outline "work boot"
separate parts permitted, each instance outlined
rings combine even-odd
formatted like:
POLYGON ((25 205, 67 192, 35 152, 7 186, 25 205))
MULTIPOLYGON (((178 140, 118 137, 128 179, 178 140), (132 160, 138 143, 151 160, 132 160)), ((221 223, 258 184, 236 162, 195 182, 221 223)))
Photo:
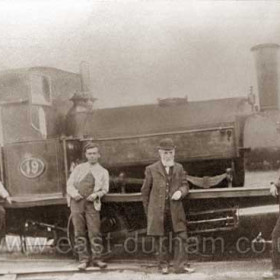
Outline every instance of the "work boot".
POLYGON ((180 268, 174 269, 174 273, 178 274, 189 273, 193 273, 195 270, 193 268, 189 268, 185 267, 184 268, 180 268))
POLYGON ((164 264, 160 266, 161 272, 161 274, 169 274, 169 266, 165 264, 164 264))
POLYGON ((195 269, 194 268, 186 267, 184 268, 187 273, 194 273, 195 271, 195 269))
POLYGON ((78 266, 78 270, 83 271, 85 271, 88 265, 87 262, 81 262, 78 266))
POLYGON ((195 269, 193 268, 187 267, 189 266, 183 266, 185 267, 174 268, 174 272, 177 274, 187 273, 191 273, 195 272, 195 269))
POLYGON ((98 261, 92 261, 92 264, 95 266, 100 267, 98 268, 103 269, 107 267, 107 263, 104 262, 100 260, 96 260, 98 261))

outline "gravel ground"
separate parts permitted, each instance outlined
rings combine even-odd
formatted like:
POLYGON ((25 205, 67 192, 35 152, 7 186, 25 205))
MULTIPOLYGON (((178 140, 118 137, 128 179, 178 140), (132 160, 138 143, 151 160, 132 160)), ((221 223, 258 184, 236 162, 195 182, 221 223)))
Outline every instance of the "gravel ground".
POLYGON ((203 280, 249 280, 255 280, 262 279, 262 274, 270 268, 270 260, 266 259, 258 260, 253 259, 244 261, 212 262, 192 263, 192 267, 197 271, 191 274, 177 274, 161 275, 158 271, 154 263, 141 261, 140 263, 134 262, 128 262, 124 263, 118 262, 108 262, 108 269, 102 272, 97 268, 91 268, 84 273, 78 272, 76 268, 76 262, 69 260, 53 260, 55 259, 33 260, 21 257, 15 261, 1 261, 0 274, 6 274, 5 278, 0 276, 0 279, 8 279, 7 276, 23 272, 26 274, 18 275, 18 279, 64 280, 72 279, 87 280, 91 279, 98 280, 120 280, 160 280, 165 279, 174 280, 187 279, 192 280, 196 279, 203 280), (40 273, 42 274, 27 274, 25 273, 39 271, 44 272, 53 270, 52 274, 40 273))

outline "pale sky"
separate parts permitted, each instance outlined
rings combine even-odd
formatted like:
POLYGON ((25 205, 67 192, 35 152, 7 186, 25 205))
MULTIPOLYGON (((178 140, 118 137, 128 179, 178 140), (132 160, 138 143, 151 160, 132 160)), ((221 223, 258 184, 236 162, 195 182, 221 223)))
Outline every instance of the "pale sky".
POLYGON ((80 62, 84 60, 90 64, 92 91, 94 96, 98 98, 97 107, 106 107, 153 103, 159 98, 188 96, 189 100, 201 100, 226 97, 247 96, 251 84, 257 94, 256 79, 253 56, 250 49, 254 45, 264 43, 280 43, 280 1, 185 1, 179 0, 167 1, 153 0, 129 1, 120 0, 78 1, 0 1, 0 70, 38 66, 48 66, 78 73, 80 62))

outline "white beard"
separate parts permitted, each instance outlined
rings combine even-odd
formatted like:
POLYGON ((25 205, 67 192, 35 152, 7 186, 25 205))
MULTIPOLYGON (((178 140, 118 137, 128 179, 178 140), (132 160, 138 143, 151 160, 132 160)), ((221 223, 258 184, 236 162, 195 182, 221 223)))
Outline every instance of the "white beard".
POLYGON ((174 166, 174 159, 166 161, 167 160, 161 159, 161 161, 164 167, 170 167, 174 166))

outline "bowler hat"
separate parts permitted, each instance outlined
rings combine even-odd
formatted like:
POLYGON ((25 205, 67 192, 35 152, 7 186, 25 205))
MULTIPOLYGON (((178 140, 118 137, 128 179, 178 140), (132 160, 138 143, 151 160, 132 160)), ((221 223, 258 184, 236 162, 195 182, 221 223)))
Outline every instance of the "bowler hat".
POLYGON ((173 140, 170 138, 165 138, 161 140, 159 144, 158 149, 166 150, 170 150, 175 149, 175 146, 173 140))

